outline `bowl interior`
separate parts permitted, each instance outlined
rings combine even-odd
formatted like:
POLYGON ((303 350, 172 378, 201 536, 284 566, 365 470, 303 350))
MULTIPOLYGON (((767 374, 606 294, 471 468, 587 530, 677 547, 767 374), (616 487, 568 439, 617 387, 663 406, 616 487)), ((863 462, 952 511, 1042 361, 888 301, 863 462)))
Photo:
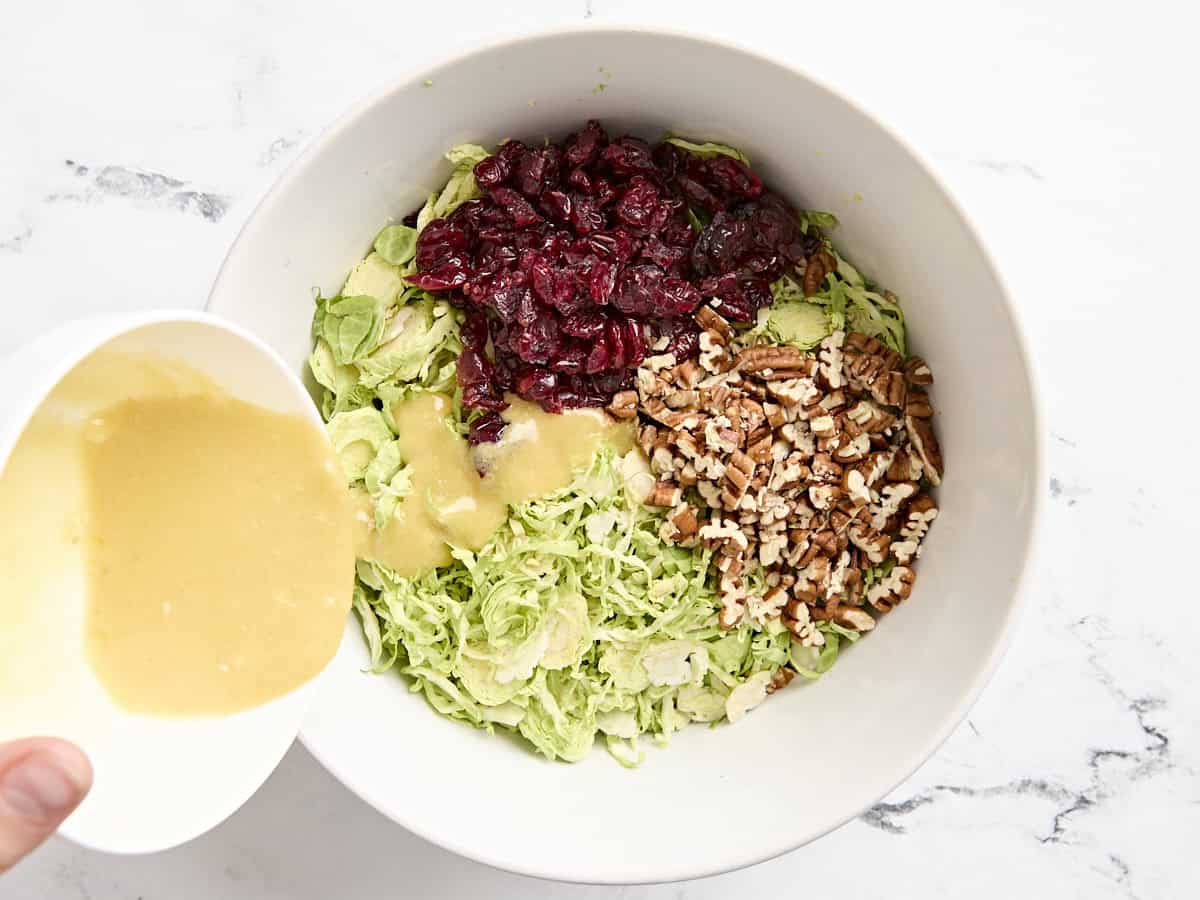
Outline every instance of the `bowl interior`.
POLYGON ((440 155, 455 142, 560 136, 594 116, 610 130, 657 138, 667 131, 744 148, 765 181, 799 206, 833 211, 843 223, 833 237, 857 266, 902 297, 914 351, 927 357, 937 378, 933 396, 949 473, 939 496, 942 511, 921 560, 915 594, 817 684, 790 687, 735 727, 691 728, 633 772, 622 769, 600 751, 578 766, 545 763, 518 746, 439 718, 396 677, 362 674, 368 657, 353 621, 302 733, 306 744, 337 776, 385 814, 444 846, 500 867, 561 879, 614 882, 663 880, 707 874, 760 860, 808 841, 852 817, 902 780, 933 751, 962 716, 997 659, 1013 616, 1036 511, 1039 443, 1030 372, 1005 294, 978 240, 937 181, 903 144, 861 111, 813 81, 785 67, 728 46, 685 36, 617 30, 590 30, 530 38, 472 53, 401 83, 362 105, 320 139, 268 196, 233 248, 212 294, 209 308, 253 330, 300 371, 308 353, 312 290, 333 293, 382 225, 413 210, 448 173, 440 155))
MULTIPOLYGON (((107 353, 183 362, 247 402, 319 420, 302 386, 270 350, 252 337, 206 315, 152 313, 75 321, 24 348, 6 363, 27 394, 0 415, 0 464, 0 566, 9 589, 0 606, 0 741, 35 734, 55 734, 77 742, 90 755, 95 771, 95 788, 61 831, 76 842, 111 852, 148 852, 168 848, 205 832, 237 809, 271 773, 299 730, 312 694, 312 683, 260 707, 227 717, 163 718, 134 715, 115 705, 86 662, 86 564, 77 529, 85 507, 80 455, 76 451, 80 424, 129 395, 131 380, 125 363, 115 367, 107 353)), ((177 381, 171 371, 152 361, 144 363, 137 389, 156 393, 177 381)))

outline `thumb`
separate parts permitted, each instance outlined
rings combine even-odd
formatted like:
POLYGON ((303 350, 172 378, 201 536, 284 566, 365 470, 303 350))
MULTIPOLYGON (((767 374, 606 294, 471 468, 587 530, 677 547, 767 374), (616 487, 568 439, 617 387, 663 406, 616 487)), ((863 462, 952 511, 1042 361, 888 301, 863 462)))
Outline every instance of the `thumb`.
POLYGON ((33 738, 0 745, 0 874, 6 871, 50 836, 83 799, 92 784, 92 769, 87 757, 72 744, 54 738, 33 738))

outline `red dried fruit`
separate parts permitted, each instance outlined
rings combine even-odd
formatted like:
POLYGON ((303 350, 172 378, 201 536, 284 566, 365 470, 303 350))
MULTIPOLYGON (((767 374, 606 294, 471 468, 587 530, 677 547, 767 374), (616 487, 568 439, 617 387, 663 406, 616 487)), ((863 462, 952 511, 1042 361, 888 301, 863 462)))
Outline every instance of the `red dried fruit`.
POLYGON ((535 211, 529 201, 518 192, 510 188, 498 187, 491 190, 490 195, 494 201, 504 209, 512 219, 514 225, 520 228, 542 221, 542 217, 535 211))
POLYGON ((701 158, 664 142, 654 149, 638 138, 623 137, 612 142, 594 120, 559 144, 533 147, 511 140, 474 167, 484 197, 461 204, 447 219, 431 222, 418 238, 414 285, 438 292, 467 312, 457 373, 465 406, 490 411, 471 426, 471 440, 495 440, 504 424, 493 412, 504 407, 504 393, 512 390, 552 411, 607 404, 615 392, 633 387, 634 368, 656 343, 682 359, 697 353, 698 330, 691 315, 704 297, 712 298, 726 317, 745 322, 771 300, 769 281, 819 248, 819 235, 803 235, 794 212, 745 165, 729 157, 701 158), (689 208, 708 223, 697 235, 689 208))
POLYGON ((477 183, 484 191, 500 185, 510 176, 510 169, 508 161, 499 155, 493 155, 477 163, 473 171, 477 183))
POLYGON ((597 120, 589 120, 584 128, 570 135, 564 142, 563 157, 568 166, 579 168, 594 163, 599 153, 607 143, 607 136, 597 120))
POLYGON ((547 147, 528 151, 519 158, 513 180, 520 191, 531 199, 538 197, 541 193, 557 184, 559 173, 559 156, 557 148, 547 147))
POLYGON ((657 174, 649 145, 640 139, 632 137, 622 137, 605 148, 601 156, 601 163, 615 174, 622 176, 641 174, 653 176, 657 174))
POLYGON ((593 340, 604 334, 605 330, 606 317, 600 313, 592 311, 583 311, 562 318, 560 328, 566 334, 588 340, 593 340))
POLYGON ((509 339, 509 345, 524 362, 546 364, 556 355, 562 341, 556 316, 542 315, 526 326, 518 328, 509 339))
POLYGON ((474 420, 471 425, 468 434, 468 442, 473 445, 496 442, 499 440, 506 425, 498 412, 489 412, 474 420))

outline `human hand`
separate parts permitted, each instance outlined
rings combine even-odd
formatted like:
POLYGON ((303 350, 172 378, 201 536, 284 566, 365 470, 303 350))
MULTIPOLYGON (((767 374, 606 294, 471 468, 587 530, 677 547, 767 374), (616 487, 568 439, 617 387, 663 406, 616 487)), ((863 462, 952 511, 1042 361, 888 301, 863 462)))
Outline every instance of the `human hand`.
POLYGON ((92 784, 92 768, 86 756, 74 745, 55 738, 30 738, 0 745, 0 873, 5 872, 49 837, 84 798, 92 784))

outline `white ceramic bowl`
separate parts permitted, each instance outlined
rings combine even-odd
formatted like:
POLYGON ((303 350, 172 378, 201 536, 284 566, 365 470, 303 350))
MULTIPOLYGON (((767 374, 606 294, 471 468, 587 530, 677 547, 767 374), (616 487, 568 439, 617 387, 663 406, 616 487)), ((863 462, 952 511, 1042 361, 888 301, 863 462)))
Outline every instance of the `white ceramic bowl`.
MULTIPOLYGON (((321 422, 303 387, 279 357, 250 334, 211 316, 187 312, 151 312, 76 320, 32 342, 0 363, 0 376, 7 387, 0 408, 1 517, 19 516, 27 527, 17 546, 0 547, 2 570, 9 595, 0 604, 4 628, 0 636, 0 741, 38 734, 54 734, 75 741, 90 755, 95 771, 94 788, 81 807, 65 822, 62 833, 82 844, 110 852, 148 852, 165 849, 199 835, 230 815, 262 784, 294 740, 313 692, 314 681, 256 709, 225 717, 157 718, 131 714, 114 705, 86 663, 84 561, 80 544, 70 538, 84 505, 78 458, 66 449, 66 440, 45 444, 36 479, 6 466, 19 439, 61 380, 100 350, 178 360, 203 373, 238 398, 282 412, 308 415, 318 428, 321 422)), ((129 395, 95 387, 84 397, 52 395, 55 422, 84 422, 99 409, 129 395)))
POLYGON ((411 211, 448 175, 441 153, 452 144, 559 136, 595 116, 614 134, 629 130, 654 139, 665 131, 737 145, 748 153, 764 180, 800 206, 834 211, 843 223, 834 238, 856 264, 904 299, 914 351, 927 356, 937 377, 934 398, 948 469, 939 497, 942 509, 921 561, 916 593, 818 683, 788 688, 735 727, 689 729, 635 771, 625 771, 599 750, 580 765, 549 764, 514 743, 437 717, 398 677, 363 674, 368 660, 356 622, 349 623, 340 653, 323 679, 302 739, 331 772, 376 808, 428 840, 498 867, 549 878, 595 882, 638 882, 698 877, 761 861, 810 841, 855 816, 902 781, 947 738, 984 685, 1011 632, 1038 511, 1042 472, 1039 416, 1028 359, 1010 300, 973 227, 925 162, 893 133, 833 91, 794 69, 722 43, 675 34, 587 28, 528 37, 472 52, 410 76, 357 107, 311 146, 267 196, 232 248, 211 296, 210 308, 256 332, 300 371, 309 351, 312 288, 333 293, 382 225, 411 211))

